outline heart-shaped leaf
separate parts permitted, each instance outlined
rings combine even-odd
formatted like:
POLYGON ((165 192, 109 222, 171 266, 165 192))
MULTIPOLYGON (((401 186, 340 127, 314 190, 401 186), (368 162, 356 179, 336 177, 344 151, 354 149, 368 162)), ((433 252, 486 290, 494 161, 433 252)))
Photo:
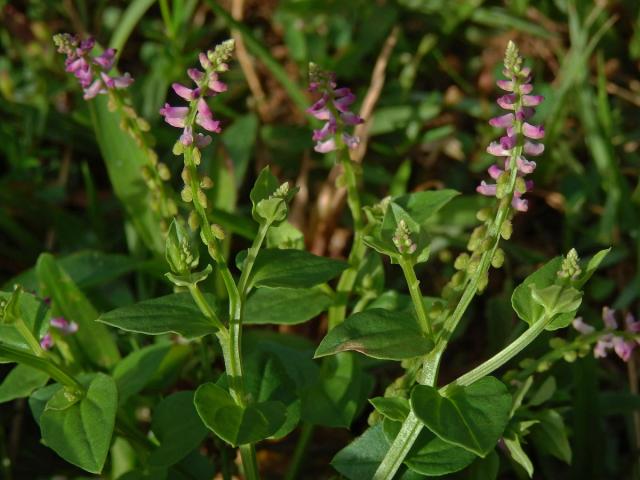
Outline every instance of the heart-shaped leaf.
POLYGON ((357 351, 373 358, 393 360, 400 360, 423 355, 429 352, 433 347, 433 342, 424 336, 418 326, 413 316, 407 312, 393 312, 381 309, 369 309, 351 316, 330 331, 321 342, 315 353, 316 358, 348 350, 357 351))
POLYGON ((486 456, 495 446, 507 424, 511 407, 511 396, 508 392, 506 386, 494 377, 485 377, 466 387, 456 387, 444 397, 435 387, 423 385, 415 386, 411 396, 411 407, 415 414, 432 432, 445 441, 462 447, 482 457, 486 456))
MULTIPOLYGON (((99 322, 105 323, 127 331, 142 333, 150 335, 156 335, 170 333, 176 333, 188 339, 196 338, 213 333, 218 329, 201 312, 188 293, 177 293, 141 302, 128 306, 119 308, 104 314, 98 318, 99 322)), ((203 294, 214 309, 217 301, 214 296, 209 294, 203 294)))
POLYGON ((7 402, 19 398, 27 397, 35 390, 45 385, 49 379, 49 375, 38 369, 22 364, 17 364, 3 380, 0 386, 0 403, 7 402))
POLYGON ((117 406, 117 391, 115 381, 110 377, 101 373, 83 379, 87 389, 85 395, 76 401, 72 400, 65 403, 65 390, 60 388, 49 400, 40 418, 41 431, 44 442, 65 460, 91 473, 100 473, 104 465, 110 445, 115 422, 115 418, 117 406))
POLYGON ((259 252, 253 267, 251 283, 256 286, 292 288, 309 288, 315 285, 323 283, 337 276, 349 266, 346 262, 331 259, 314 255, 306 251, 291 249, 264 249, 259 252))
POLYGON ((324 292, 318 289, 266 288, 258 289, 249 296, 246 303, 243 323, 248 324, 283 324, 290 325, 302 323, 318 315, 331 305, 332 301, 331 297, 324 292))
POLYGON ((154 409, 152 420, 152 431, 161 444, 150 454, 149 463, 155 467, 164 467, 172 465, 178 462, 196 448, 207 435, 207 431, 196 411, 194 405, 194 391, 182 391, 170 395, 163 399, 154 409))
POLYGON ((256 442, 271 436, 282 426, 286 419, 286 407, 279 401, 270 401, 251 404, 244 408, 236 404, 234 400, 226 390, 213 383, 207 383, 202 385, 197 389, 194 402, 199 415, 207 427, 213 431, 217 436, 233 446, 256 442))
MULTIPOLYGON (((473 453, 459 446, 446 442, 427 429, 422 430, 405 459, 404 463, 413 471, 423 475, 432 476, 441 476, 459 471, 470 465, 477 456, 473 453)), ((401 427, 401 421, 394 421, 386 417, 383 421, 383 431, 390 444, 394 441, 401 427)))

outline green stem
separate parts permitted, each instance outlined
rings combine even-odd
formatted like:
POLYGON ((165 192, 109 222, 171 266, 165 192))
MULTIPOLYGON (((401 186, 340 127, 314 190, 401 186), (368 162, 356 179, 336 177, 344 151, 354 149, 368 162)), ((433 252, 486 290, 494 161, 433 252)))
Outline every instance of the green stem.
POLYGON ((420 282, 416 276, 413 264, 409 260, 404 257, 399 257, 399 264, 402 270, 409 289, 413 304, 416 311, 417 318, 422 331, 430 337, 432 336, 433 332, 432 326, 425 307, 421 291, 420 290, 420 282))
MULTIPOLYGON (((522 121, 516 121, 514 125, 515 130, 518 135, 518 143, 512 150, 509 163, 510 174, 507 194, 501 199, 496 216, 489 229, 489 235, 493 240, 493 245, 483 253, 479 265, 470 278, 453 312, 446 318, 434 349, 425 357, 422 370, 417 379, 418 383, 431 386, 436 385, 440 363, 444 352, 452 335, 476 293, 480 282, 488 272, 495 252, 499 244, 502 227, 510 212, 518 172, 517 165, 517 160, 522 154, 523 148, 522 121)), ((414 432, 414 436, 405 438, 396 437, 390 448, 374 476, 375 480, 392 479, 400 466, 422 427, 414 416, 409 415, 403 424, 401 431, 414 432), (402 443, 409 441, 408 445, 402 443)), ((522 99, 519 95, 515 107, 516 112, 521 108, 522 99)), ((518 92, 519 84, 516 80, 514 91, 518 92)))
POLYGON ((502 350, 489 359, 447 385, 440 389, 440 393, 444 395, 456 386, 468 386, 480 379, 490 374, 508 362, 518 354, 541 334, 549 324, 553 317, 544 315, 537 319, 534 323, 514 341, 502 350))
POLYGON ((17 348, 1 343, 0 344, 0 357, 4 358, 33 367, 46 373, 56 381, 78 392, 85 393, 85 387, 71 375, 57 365, 46 359, 32 354, 23 349, 17 348))
POLYGON ((46 352, 41 346, 39 342, 25 322, 21 317, 17 317, 19 318, 15 318, 14 326, 15 326, 25 341, 36 356, 43 358, 47 356, 46 352))
MULTIPOLYGON (((542 333, 552 319, 543 315, 528 329, 513 342, 495 355, 480 365, 439 390, 439 392, 443 395, 456 386, 467 386, 493 372, 511 360, 542 333)), ((393 442, 373 478, 375 480, 391 480, 402 464, 422 429, 423 425, 411 411, 403 423, 400 432, 393 442)))
POLYGON ((187 287, 190 293, 196 304, 205 317, 210 320, 213 325, 219 330, 227 330, 223 323, 221 321, 216 313, 205 298, 197 284, 191 284, 187 287))
POLYGON ((247 284, 250 277, 250 274, 262 244, 271 225, 270 223, 261 223, 256 236, 251 246, 248 251, 247 256, 244 262, 243 269, 238 285, 238 289, 242 299, 247 295, 247 284))
MULTIPOLYGON (((193 145, 185 149, 184 154, 185 164, 189 173, 189 184, 192 194, 192 199, 195 210, 199 217, 201 225, 201 231, 207 244, 209 253, 216 263, 229 297, 229 310, 230 316, 229 329, 220 329, 217 334, 221 347, 225 364, 225 369, 229 378, 230 393, 236 403, 242 407, 246 406, 244 387, 241 349, 243 301, 241 293, 232 276, 217 239, 212 232, 205 208, 200 202, 198 196, 199 186, 197 169, 193 159, 193 145)), ((252 480, 259 478, 255 450, 252 444, 240 445, 240 451, 246 478, 252 480)), ((246 262, 243 275, 248 277, 248 273, 253 265, 246 262)))
POLYGON ((304 422, 301 428, 300 435, 285 477, 285 480, 294 480, 298 475, 302 463, 305 457, 308 446, 313 435, 314 427, 311 423, 304 422))
POLYGON ((342 148, 336 153, 344 170, 343 176, 347 191, 347 202, 353 219, 354 229, 354 236, 351 250, 348 259, 350 267, 341 274, 336 290, 336 305, 330 308, 329 313, 329 331, 344 320, 346 316, 348 298, 354 286, 357 277, 358 269, 363 259, 366 252, 366 247, 364 243, 364 224, 358 187, 358 181, 353 164, 349 156, 348 148, 342 148))

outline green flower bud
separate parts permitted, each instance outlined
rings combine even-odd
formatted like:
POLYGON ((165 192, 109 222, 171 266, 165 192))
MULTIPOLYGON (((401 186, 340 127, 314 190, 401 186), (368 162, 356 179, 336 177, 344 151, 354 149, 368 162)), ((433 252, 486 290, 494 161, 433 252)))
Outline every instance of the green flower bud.
POLYGON ((508 220, 506 220, 502 225, 501 227, 500 234, 504 240, 508 240, 511 238, 513 230, 512 222, 508 220))
POLYGON ((165 253, 165 257, 172 271, 177 274, 182 275, 190 272, 193 268, 197 267, 199 259, 199 254, 198 250, 192 243, 190 236, 184 227, 174 219, 169 229, 166 241, 165 253))
POLYGON ((200 224, 200 218, 196 211, 191 211, 188 217, 188 222, 189 226, 192 231, 196 231, 199 228, 200 224))
POLYGON ((575 351, 567 351, 563 356, 564 360, 568 362, 569 363, 573 363, 577 358, 577 352, 575 351))
POLYGON ((466 253, 461 253, 456 259, 454 263, 454 268, 457 270, 464 270, 467 268, 470 258, 468 254, 466 253))
POLYGON ((489 208, 485 208, 481 209, 477 212, 476 217, 479 221, 483 222, 489 220, 492 216, 492 210, 489 208))
POLYGON ((172 151, 173 154, 177 156, 182 155, 184 152, 184 145, 179 141, 177 141, 174 145, 172 151))
POLYGON ((217 224, 211 224, 210 229, 211 227, 211 231, 215 238, 219 240, 224 240, 225 236, 225 234, 221 226, 217 224))
POLYGON ((199 149, 195 148, 193 150, 193 159, 194 163, 196 166, 200 165, 201 161, 201 153, 199 149))
POLYGON ((206 195, 203 190, 199 189, 198 190, 197 195, 198 201, 204 209, 206 209, 208 205, 208 203, 206 195))
POLYGON ((185 186, 182 190, 181 193, 181 197, 184 202, 189 203, 193 200, 193 197, 191 189, 189 186, 185 186))
POLYGON ((491 263, 493 267, 497 269, 502 267, 504 263, 505 257, 504 252, 501 248, 497 248, 492 259, 491 263))
POLYGON ((171 178, 171 174, 170 171, 167 166, 163 163, 159 163, 157 166, 158 174, 162 180, 167 181, 171 178))
POLYGON ((208 189, 212 188, 214 184, 211 178, 207 176, 204 176, 200 182, 200 187, 204 189, 208 189))

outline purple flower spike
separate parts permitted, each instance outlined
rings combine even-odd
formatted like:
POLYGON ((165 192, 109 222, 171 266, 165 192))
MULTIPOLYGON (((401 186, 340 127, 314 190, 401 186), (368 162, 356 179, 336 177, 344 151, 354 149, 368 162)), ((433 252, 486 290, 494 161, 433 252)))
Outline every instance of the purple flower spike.
POLYGON ((218 73, 228 70, 227 60, 231 57, 234 47, 233 39, 220 44, 213 50, 199 54, 199 64, 204 71, 194 68, 187 69, 187 76, 195 83, 195 87, 191 88, 179 83, 173 83, 172 88, 177 95, 189 102, 189 106, 179 107, 173 107, 167 104, 159 111, 164 118, 165 122, 172 126, 183 129, 178 141, 184 146, 192 146, 199 149, 203 148, 210 144, 212 140, 210 136, 195 132, 196 124, 209 132, 221 133, 221 122, 215 119, 205 99, 207 97, 214 96, 227 90, 227 86, 219 80, 218 73))
MULTIPOLYGON (((529 95, 533 91, 533 87, 530 83, 530 69, 522 66, 522 61, 517 48, 513 42, 509 42, 505 55, 503 72, 507 79, 497 81, 497 87, 509 93, 501 96, 497 99, 497 104, 508 113, 489 119, 489 125, 506 130, 506 135, 501 136, 498 142, 491 142, 486 151, 492 155, 504 159, 489 168, 488 173, 494 180, 498 180, 503 173, 515 169, 518 176, 522 177, 533 172, 536 167, 536 163, 526 159, 523 155, 540 156, 544 150, 544 144, 531 142, 526 138, 537 140, 544 137, 544 127, 524 122, 535 115, 534 107, 542 102, 543 96, 529 95)), ((516 190, 512 194, 511 205, 517 211, 524 212, 528 210, 528 201, 522 197, 522 193, 516 190)), ((475 191, 483 195, 494 196, 498 193, 497 185, 488 184, 482 181, 475 191)), ((530 191, 533 187, 533 182, 525 181, 526 190, 530 191)))
POLYGON ((313 132, 313 141, 317 142, 314 148, 316 152, 327 153, 345 147, 349 149, 355 149, 359 143, 359 138, 346 132, 345 128, 363 123, 363 119, 349 109, 357 99, 350 89, 345 87, 337 88, 334 73, 321 71, 315 64, 310 64, 310 78, 309 91, 322 93, 320 97, 312 106, 307 109, 307 113, 318 119, 326 122, 322 128, 313 132))
POLYGON ((92 57, 91 52, 95 44, 94 38, 89 38, 81 41, 75 36, 67 34, 60 34, 53 37, 59 52, 66 55, 65 70, 74 75, 83 89, 84 93, 83 97, 86 101, 93 98, 100 94, 106 93, 111 89, 120 89, 127 88, 133 81, 132 77, 127 73, 122 76, 111 76, 107 73, 113 68, 117 51, 111 48, 105 50, 102 54, 92 57))
MULTIPOLYGON (((640 343, 640 339, 637 335, 640 331, 640 323, 629 313, 625 316, 624 323, 624 331, 619 327, 619 323, 615 317, 615 310, 605 306, 602 311, 602 317, 605 327, 604 329, 598 332, 599 336, 598 340, 592 352, 596 358, 603 358, 607 356, 609 351, 613 350, 619 358, 626 362, 631 358, 635 349, 640 343)), ((584 323, 581 318, 576 318, 573 322, 574 328, 583 335, 587 335, 595 333, 595 329, 591 326, 584 323)))

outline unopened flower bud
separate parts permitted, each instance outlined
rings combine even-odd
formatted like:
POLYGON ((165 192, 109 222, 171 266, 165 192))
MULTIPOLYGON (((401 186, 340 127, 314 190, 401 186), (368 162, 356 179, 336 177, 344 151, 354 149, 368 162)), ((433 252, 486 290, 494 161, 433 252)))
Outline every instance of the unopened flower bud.
POLYGON ((193 200, 193 197, 191 189, 189 186, 185 186, 182 190, 181 193, 181 197, 184 202, 189 203, 193 200))
POLYGON ((212 188, 214 184, 211 178, 207 176, 204 176, 200 182, 200 187, 204 189, 208 189, 212 188))
POLYGON ((492 258, 491 263, 493 267, 497 269, 502 267, 504 263, 505 257, 504 252, 501 248, 497 248, 492 258))
POLYGON ((454 263, 454 268, 458 270, 464 270, 466 269, 469 262, 470 256, 466 253, 461 253, 456 259, 454 263))
POLYGON ((191 176, 189 171, 187 167, 184 167, 181 173, 181 177, 186 186, 190 184, 191 176))
POLYGON ((500 234, 504 240, 509 240, 511 237, 513 231, 513 227, 511 221, 507 220, 501 226, 500 234))
POLYGON ((194 163, 196 166, 200 165, 201 161, 201 153, 199 149, 198 148, 194 148, 193 151, 193 159, 194 163))
POLYGON ((162 180, 167 181, 171 178, 171 174, 166 164, 160 162, 157 166, 158 174, 162 180))
POLYGON ((568 279, 576 279, 582 272, 579 263, 579 258, 576 250, 572 248, 563 260, 561 266, 560 270, 558 272, 558 277, 568 279))
POLYGON ((195 211, 191 211, 188 217, 188 222, 189 226, 192 231, 196 231, 199 228, 200 224, 200 219, 198 215, 195 211))
POLYGON ((400 220, 397 226, 395 233, 392 238, 392 240, 398 251, 402 254, 412 254, 417 250, 417 245, 412 241, 411 236, 411 232, 408 227, 404 220, 400 220))
POLYGON ((172 151, 173 154, 177 156, 182 155, 182 154, 184 151, 184 145, 179 141, 177 141, 174 145, 172 151))
POLYGON ((489 208, 482 208, 477 212, 476 217, 479 221, 483 222, 486 221, 491 218, 492 214, 492 210, 489 208))
POLYGON ((225 234, 221 226, 217 224, 211 224, 211 231, 215 238, 219 240, 224 240, 225 236, 225 234))
POLYGON ((207 197, 203 190, 199 189, 198 188, 197 195, 198 201, 204 209, 206 209, 208 204, 207 197))

